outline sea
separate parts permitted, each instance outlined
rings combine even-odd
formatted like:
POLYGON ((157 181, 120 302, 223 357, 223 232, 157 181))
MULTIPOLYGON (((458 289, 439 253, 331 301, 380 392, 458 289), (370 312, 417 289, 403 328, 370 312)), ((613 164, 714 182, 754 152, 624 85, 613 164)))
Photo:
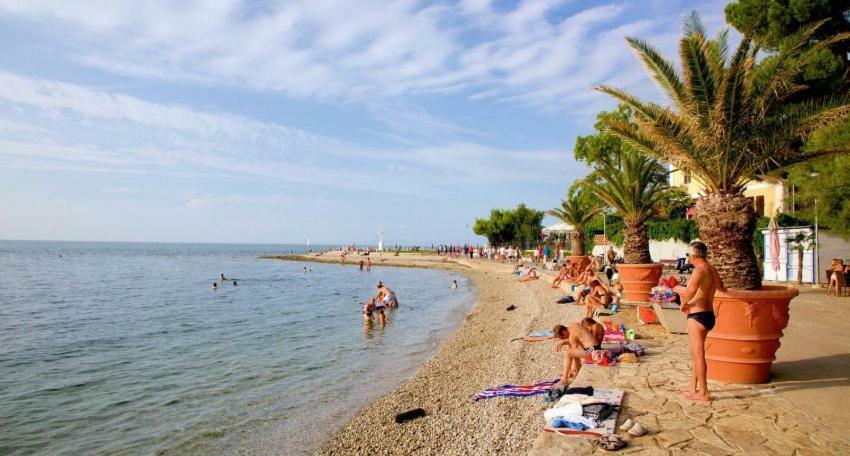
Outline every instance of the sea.
POLYGON ((365 405, 395 388, 436 352, 439 342, 458 326, 474 302, 476 290, 464 275, 438 270, 376 266, 363 272, 357 266, 271 260, 260 256, 304 252, 305 245, 259 245, 16 241, 0 241, 0 454, 306 454, 316 450, 365 405), (360 310, 380 279, 397 293, 400 307, 389 311, 387 326, 364 324, 360 310), (450 286, 454 279, 461 285, 455 291, 450 286), (220 283, 221 272, 230 280, 220 283))

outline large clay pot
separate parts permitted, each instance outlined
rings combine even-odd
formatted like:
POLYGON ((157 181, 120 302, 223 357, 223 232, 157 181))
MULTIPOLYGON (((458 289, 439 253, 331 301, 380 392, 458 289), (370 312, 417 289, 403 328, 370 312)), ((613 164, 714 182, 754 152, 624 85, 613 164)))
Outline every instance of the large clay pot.
POLYGON ((706 345, 707 375, 709 379, 726 382, 748 384, 768 382, 770 369, 783 334, 783 329, 788 325, 790 301, 799 294, 798 289, 780 286, 765 286, 761 290, 717 292, 713 301, 714 310, 716 317, 716 326, 708 335, 706 345))
POLYGON ((651 289, 657 285, 661 276, 662 267, 662 263, 651 263, 647 264, 618 264, 617 268, 625 296, 625 301, 630 302, 648 302, 651 289))
POLYGON ((591 262, 591 256, 567 256, 566 261, 571 265, 578 264, 578 271, 583 271, 591 262))

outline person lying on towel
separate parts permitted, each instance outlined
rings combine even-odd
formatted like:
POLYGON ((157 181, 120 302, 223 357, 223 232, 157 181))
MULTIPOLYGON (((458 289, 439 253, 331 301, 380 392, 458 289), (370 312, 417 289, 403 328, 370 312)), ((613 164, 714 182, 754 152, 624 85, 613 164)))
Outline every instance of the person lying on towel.
POLYGON ((532 265, 522 275, 519 279, 520 282, 524 282, 539 279, 540 277, 536 270, 536 267, 532 265))

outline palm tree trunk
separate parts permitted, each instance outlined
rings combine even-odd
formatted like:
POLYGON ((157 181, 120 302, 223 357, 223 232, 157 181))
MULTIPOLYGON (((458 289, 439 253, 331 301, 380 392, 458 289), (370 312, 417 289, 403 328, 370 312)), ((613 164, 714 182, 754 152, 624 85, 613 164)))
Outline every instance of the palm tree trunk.
POLYGON ((585 255, 584 240, 584 232, 576 227, 570 234, 571 248, 571 255, 576 256, 581 256, 585 255))
POLYGON ((720 277, 727 288, 747 290, 756 290, 761 288, 761 277, 752 243, 757 218, 750 200, 742 195, 711 193, 697 200, 697 220, 701 240, 708 246, 708 262, 716 268, 720 277))
POLYGON ((803 264, 804 252, 800 246, 797 251, 798 270, 797 273, 797 283, 801 285, 803 282, 803 264))
POLYGON ((625 219, 623 248, 624 262, 627 264, 646 264, 652 262, 649 249, 649 240, 644 220, 640 219, 625 219))

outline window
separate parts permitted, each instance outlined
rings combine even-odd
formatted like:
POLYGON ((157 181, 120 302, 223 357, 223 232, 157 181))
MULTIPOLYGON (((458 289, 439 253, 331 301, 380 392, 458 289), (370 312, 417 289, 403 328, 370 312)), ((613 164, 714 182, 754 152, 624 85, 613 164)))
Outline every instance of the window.
POLYGON ((689 171, 683 171, 684 179, 684 184, 686 185, 690 183, 691 183, 691 172, 689 171))
POLYGON ((754 207, 755 211, 758 216, 765 216, 765 197, 761 195, 754 198, 754 207))

